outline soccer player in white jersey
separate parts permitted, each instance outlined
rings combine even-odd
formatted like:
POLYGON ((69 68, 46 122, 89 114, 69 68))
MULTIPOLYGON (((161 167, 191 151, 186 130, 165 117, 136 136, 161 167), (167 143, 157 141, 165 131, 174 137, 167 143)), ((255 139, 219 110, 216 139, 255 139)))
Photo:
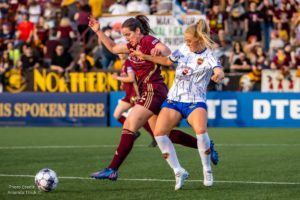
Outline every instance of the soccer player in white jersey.
POLYGON ((210 140, 207 131, 207 119, 206 90, 210 79, 218 83, 224 78, 224 73, 220 63, 211 50, 215 43, 209 38, 210 30, 208 25, 202 18, 195 24, 190 26, 186 29, 184 34, 185 42, 179 49, 175 51, 168 57, 163 57, 146 55, 137 50, 131 53, 142 59, 154 62, 166 66, 173 66, 176 62, 176 76, 167 98, 162 105, 162 109, 159 114, 155 128, 154 134, 158 145, 167 162, 174 171, 176 180, 175 190, 181 189, 189 174, 179 163, 174 147, 168 136, 170 132, 178 123, 182 118, 186 118, 188 122, 196 133, 198 149, 203 167, 204 182, 202 183, 206 186, 213 186, 213 177, 210 162, 211 151, 210 148, 210 140))

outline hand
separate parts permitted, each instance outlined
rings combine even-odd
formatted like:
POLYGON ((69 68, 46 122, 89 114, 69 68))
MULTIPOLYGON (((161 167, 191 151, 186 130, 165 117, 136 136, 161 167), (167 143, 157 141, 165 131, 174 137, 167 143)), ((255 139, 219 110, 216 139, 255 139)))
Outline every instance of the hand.
POLYGON ((100 24, 95 17, 91 16, 89 18, 89 26, 96 34, 100 29, 101 28, 100 24))
POLYGON ((130 52, 130 56, 135 56, 142 60, 145 60, 145 57, 144 59, 145 54, 144 54, 140 51, 138 49, 138 51, 131 49, 130 52))
POLYGON ((214 71, 214 75, 211 77, 211 81, 212 80, 217 83, 220 83, 224 78, 224 73, 222 69, 218 68, 217 67, 214 71))
POLYGON ((158 49, 155 48, 151 49, 150 55, 153 56, 157 56, 161 55, 161 51, 158 49))
POLYGON ((117 80, 118 75, 116 74, 118 73, 113 73, 112 76, 113 79, 116 80, 117 80))

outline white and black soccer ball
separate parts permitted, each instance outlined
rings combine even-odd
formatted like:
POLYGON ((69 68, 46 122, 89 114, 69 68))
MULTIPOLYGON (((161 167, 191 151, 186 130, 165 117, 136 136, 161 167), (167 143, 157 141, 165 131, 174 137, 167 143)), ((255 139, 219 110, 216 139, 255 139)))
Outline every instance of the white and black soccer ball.
POLYGON ((45 169, 42 169, 36 174, 35 179, 35 183, 39 190, 41 190, 45 192, 49 192, 53 190, 57 187, 58 182, 58 178, 56 172, 48 168, 43 168, 45 169))

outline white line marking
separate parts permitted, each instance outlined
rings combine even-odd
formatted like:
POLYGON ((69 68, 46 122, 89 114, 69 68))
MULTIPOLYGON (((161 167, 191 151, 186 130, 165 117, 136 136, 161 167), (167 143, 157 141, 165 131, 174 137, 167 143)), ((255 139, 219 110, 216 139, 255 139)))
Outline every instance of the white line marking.
MULTIPOLYGON (((52 146, 3 146, 1 147, 0 145, 0 150, 15 150, 22 149, 20 150, 31 149, 63 149, 90 148, 115 148, 118 146, 116 145, 56 145, 52 146)), ((215 144, 218 148, 218 146, 223 147, 270 147, 277 146, 275 147, 285 146, 283 147, 290 146, 300 146, 300 144, 215 144)), ((140 145, 139 146, 138 144, 133 146, 137 147, 149 147, 146 145, 140 145)))
MULTIPOLYGON (((219 183, 223 183, 242 184, 256 184, 275 185, 300 185, 300 182, 282 182, 262 181, 230 181, 222 180, 218 180, 213 182, 219 183)), ((145 178, 141 179, 135 178, 120 178, 117 180, 124 181, 132 181, 151 182, 174 182, 174 180, 168 179, 157 179, 145 178)), ((59 176, 59 179, 63 179, 80 180, 96 180, 91 178, 85 177, 69 177, 59 176)), ((0 174, 0 177, 18 177, 33 178, 36 176, 30 175, 22 175, 4 174, 0 174)), ((185 182, 202 182, 202 180, 188 180, 185 182)))

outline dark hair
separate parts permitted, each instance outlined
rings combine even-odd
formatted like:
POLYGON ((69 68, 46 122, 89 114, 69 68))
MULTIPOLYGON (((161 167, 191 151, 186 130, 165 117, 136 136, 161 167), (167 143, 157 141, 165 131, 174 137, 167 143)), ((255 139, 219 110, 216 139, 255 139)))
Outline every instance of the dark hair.
POLYGON ((154 32, 150 27, 149 23, 149 19, 146 16, 142 15, 138 15, 134 18, 130 18, 123 22, 125 23, 122 24, 122 28, 126 27, 129 28, 130 31, 134 31, 138 28, 140 28, 142 34, 144 35, 148 35, 150 33, 154 33, 154 32))

